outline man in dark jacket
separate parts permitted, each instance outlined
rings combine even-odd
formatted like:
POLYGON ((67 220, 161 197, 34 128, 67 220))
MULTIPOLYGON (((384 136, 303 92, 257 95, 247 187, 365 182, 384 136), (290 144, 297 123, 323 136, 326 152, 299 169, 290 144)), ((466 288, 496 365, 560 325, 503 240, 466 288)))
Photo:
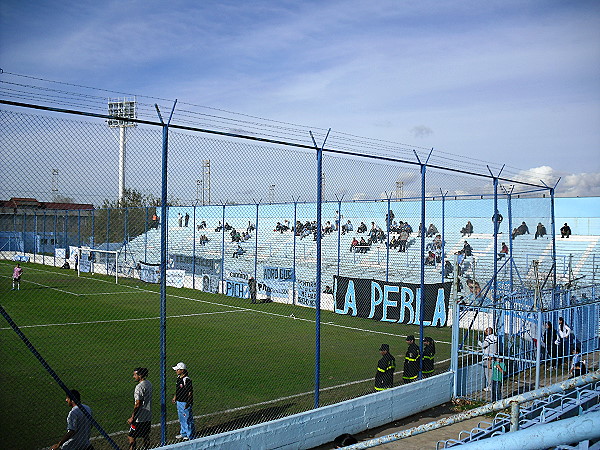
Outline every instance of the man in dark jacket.
POLYGON ((380 353, 382 356, 378 363, 377 370, 375 377, 375 390, 378 391, 384 390, 393 387, 393 376, 395 368, 395 359, 389 352, 389 344, 382 344, 380 348, 380 353))
POLYGON ((415 343, 415 339, 413 335, 409 335, 406 339, 408 346, 405 357, 404 366, 403 380, 405 384, 412 382, 417 380, 420 368, 420 354, 419 347, 415 343))

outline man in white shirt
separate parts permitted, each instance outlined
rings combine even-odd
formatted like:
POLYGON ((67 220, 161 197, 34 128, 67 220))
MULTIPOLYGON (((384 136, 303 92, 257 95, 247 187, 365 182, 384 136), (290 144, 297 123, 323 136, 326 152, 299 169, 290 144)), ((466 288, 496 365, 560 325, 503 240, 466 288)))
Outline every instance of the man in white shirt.
POLYGON ((483 342, 479 341, 478 344, 482 349, 484 356, 483 362, 485 378, 485 384, 484 391, 489 391, 491 387, 492 377, 492 362, 493 358, 498 352, 498 341, 497 337, 494 333, 493 328, 489 327, 484 331, 485 338, 483 342))

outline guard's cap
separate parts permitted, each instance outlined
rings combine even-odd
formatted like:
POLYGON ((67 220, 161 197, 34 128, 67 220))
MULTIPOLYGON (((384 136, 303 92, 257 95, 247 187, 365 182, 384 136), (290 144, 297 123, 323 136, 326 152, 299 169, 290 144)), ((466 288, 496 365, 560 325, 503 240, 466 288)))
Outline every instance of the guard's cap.
POLYGON ((409 335, 406 337, 406 341, 414 341, 415 339, 414 335, 409 335))
POLYGON ((389 351, 389 345, 387 344, 382 344, 379 350, 382 351, 389 351))

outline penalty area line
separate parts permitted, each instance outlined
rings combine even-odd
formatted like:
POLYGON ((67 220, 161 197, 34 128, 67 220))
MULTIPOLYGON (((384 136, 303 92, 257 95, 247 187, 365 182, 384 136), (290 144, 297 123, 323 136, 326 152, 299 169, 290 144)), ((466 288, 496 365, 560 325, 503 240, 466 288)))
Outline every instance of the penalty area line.
MULTIPOLYGON (((62 323, 42 324, 18 326, 21 328, 36 328, 40 327, 63 326, 69 326, 93 324, 115 323, 122 322, 126 322, 150 320, 156 320, 160 319, 160 315, 155 317, 136 318, 103 320, 93 321, 76 322, 62 323)), ((167 319, 192 317, 208 315, 232 313, 239 313, 239 310, 230 310, 226 311, 222 311, 202 313, 185 314, 173 315, 167 316, 167 319)), ((0 330, 10 330, 13 328, 7 327, 2 327, 0 330)))

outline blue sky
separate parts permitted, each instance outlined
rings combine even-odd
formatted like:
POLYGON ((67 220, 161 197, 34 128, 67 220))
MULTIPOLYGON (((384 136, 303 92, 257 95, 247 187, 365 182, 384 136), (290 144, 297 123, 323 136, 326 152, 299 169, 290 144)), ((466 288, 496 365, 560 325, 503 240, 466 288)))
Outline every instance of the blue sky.
POLYGON ((4 0, 0 5, 0 68, 9 72, 140 95, 167 98, 278 120, 415 145, 526 170, 537 168, 541 175, 563 176, 559 188, 575 195, 600 195, 600 1, 431 1, 174 1, 69 1, 53 2, 4 0))

